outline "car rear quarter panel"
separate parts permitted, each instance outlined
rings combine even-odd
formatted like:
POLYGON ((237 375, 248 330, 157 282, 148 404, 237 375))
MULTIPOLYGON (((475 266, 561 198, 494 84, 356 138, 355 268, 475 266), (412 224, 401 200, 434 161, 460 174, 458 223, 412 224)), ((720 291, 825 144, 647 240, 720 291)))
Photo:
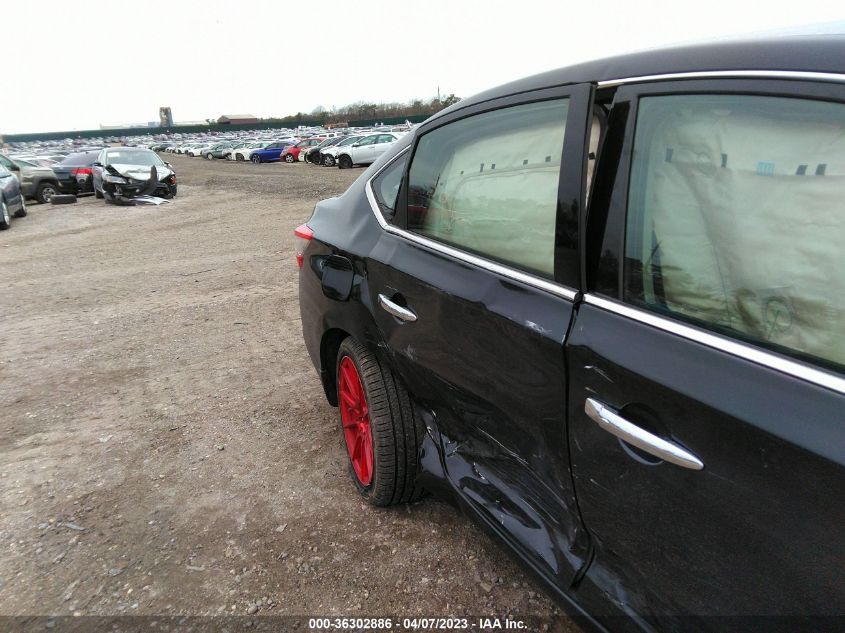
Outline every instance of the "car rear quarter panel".
POLYGON ((365 195, 365 183, 379 167, 396 154, 392 151, 362 173, 343 195, 319 202, 307 223, 315 235, 304 252, 304 263, 300 275, 300 307, 304 340, 311 359, 320 374, 329 403, 335 404, 334 381, 334 355, 324 349, 325 343, 341 333, 351 335, 385 360, 385 345, 373 315, 375 308, 371 302, 365 261, 384 234, 365 195), (352 286, 347 300, 330 299, 323 291, 322 277, 326 259, 333 255, 347 258, 352 264, 352 286))

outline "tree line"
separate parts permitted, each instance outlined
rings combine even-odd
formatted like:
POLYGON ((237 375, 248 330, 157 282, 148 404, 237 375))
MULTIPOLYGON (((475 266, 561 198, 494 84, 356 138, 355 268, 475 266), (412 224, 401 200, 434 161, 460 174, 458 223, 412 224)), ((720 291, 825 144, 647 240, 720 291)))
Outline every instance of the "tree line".
POLYGON ((264 119, 270 121, 282 123, 295 123, 306 120, 311 121, 319 121, 323 123, 339 123, 360 120, 385 119, 423 115, 429 116, 459 101, 460 97, 451 94, 441 97, 433 97, 429 100, 415 99, 408 102, 376 103, 361 101, 341 107, 333 107, 328 109, 322 106, 318 106, 309 113, 300 112, 282 118, 264 119))

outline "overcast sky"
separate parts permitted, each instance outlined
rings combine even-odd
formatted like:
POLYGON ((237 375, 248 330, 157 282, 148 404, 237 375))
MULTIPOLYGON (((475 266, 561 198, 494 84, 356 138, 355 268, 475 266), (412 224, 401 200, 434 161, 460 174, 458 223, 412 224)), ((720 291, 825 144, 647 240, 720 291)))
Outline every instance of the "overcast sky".
POLYGON ((584 2, 518 0, 348 1, 216 0, 163 2, 80 0, 56 2, 23 0, 3 3, 4 87, 0 101, 0 133, 83 129, 156 120, 159 106, 170 105, 176 121, 200 120, 232 113, 250 113, 260 117, 281 116, 360 101, 403 101, 450 93, 466 96, 519 77, 589 59, 666 44, 833 21, 843 18, 840 2, 815 0, 758 2, 729 0, 650 2, 646 0, 611 0, 584 2))

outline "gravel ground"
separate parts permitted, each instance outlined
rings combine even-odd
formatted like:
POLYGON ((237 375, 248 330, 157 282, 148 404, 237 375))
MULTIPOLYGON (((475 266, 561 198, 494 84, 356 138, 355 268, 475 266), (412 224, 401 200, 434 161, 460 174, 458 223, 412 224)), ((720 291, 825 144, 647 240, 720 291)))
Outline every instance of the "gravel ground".
POLYGON ((307 218, 317 199, 341 193, 360 173, 300 164, 247 164, 172 157, 179 179, 179 197, 161 207, 114 207, 89 197, 67 206, 30 205, 30 214, 0 235, 0 266, 5 276, 0 329, 0 615, 297 615, 302 616, 449 615, 540 616, 554 630, 578 630, 559 613, 544 591, 471 522, 447 504, 430 498, 411 506, 378 510, 360 502, 348 477, 337 412, 327 404, 301 340, 292 229, 307 218))

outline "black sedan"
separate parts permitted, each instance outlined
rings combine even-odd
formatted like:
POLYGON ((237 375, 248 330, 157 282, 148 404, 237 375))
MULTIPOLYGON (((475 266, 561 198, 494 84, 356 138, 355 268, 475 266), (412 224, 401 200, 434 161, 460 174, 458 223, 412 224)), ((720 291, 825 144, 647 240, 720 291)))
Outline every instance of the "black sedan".
POLYGON ((93 181, 93 165, 101 151, 97 150, 70 154, 52 168, 58 179, 60 189, 63 193, 82 194, 94 192, 93 181))
POLYGON ((299 227, 299 293, 304 341, 330 403, 338 408, 353 486, 373 506, 408 502, 425 490, 451 496, 531 570, 584 626, 613 631, 840 630, 845 608, 845 251, 845 36, 723 43, 633 54, 533 76, 459 102, 432 117, 398 142, 339 197, 318 203, 308 223, 299 227))

